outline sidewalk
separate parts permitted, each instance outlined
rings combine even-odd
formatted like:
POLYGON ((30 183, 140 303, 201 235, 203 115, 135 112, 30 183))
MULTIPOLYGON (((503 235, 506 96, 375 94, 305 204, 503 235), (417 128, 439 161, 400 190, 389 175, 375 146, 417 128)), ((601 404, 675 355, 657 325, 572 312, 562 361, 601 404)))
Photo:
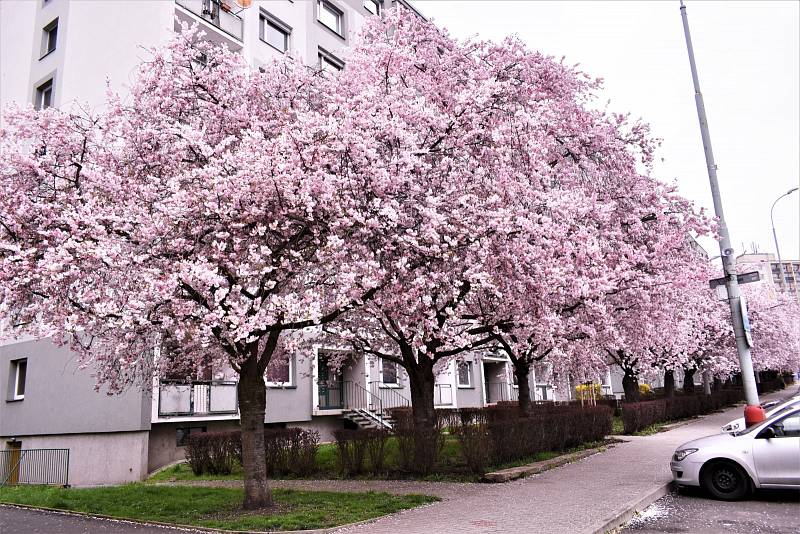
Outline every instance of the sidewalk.
MULTIPOLYGON (((668 461, 677 446, 694 438, 719 432, 722 425, 741 415, 743 407, 737 406, 669 431, 645 437, 625 437, 626 441, 603 453, 523 480, 502 484, 483 485, 437 504, 407 511, 358 527, 342 529, 342 533, 394 534, 400 532, 405 534, 482 533, 552 533, 556 534, 591 533, 672 480, 668 461)), ((762 402, 787 396, 793 389, 762 396, 762 402)))

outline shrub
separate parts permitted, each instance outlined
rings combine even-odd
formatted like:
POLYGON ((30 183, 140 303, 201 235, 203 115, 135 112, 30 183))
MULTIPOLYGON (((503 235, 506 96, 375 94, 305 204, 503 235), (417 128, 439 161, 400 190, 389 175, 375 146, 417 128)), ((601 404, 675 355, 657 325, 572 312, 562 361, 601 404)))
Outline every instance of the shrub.
POLYGON ((386 446, 390 433, 384 429, 361 429, 359 430, 338 430, 334 432, 337 446, 337 454, 341 472, 346 475, 356 475, 368 471, 373 474, 380 474, 384 468, 387 450, 386 446), (369 469, 366 468, 365 459, 369 459, 369 469))
POLYGON ((490 462, 495 465, 518 460, 546 451, 561 451, 586 442, 601 440, 612 431, 612 409, 607 406, 586 406, 548 403, 534 405, 531 416, 521 417, 516 405, 498 405, 475 411, 457 410, 450 417, 451 429, 459 440, 464 461, 473 472, 480 474, 484 472, 490 462))
POLYGON ((310 474, 316 470, 316 456, 319 443, 319 432, 294 427, 292 428, 266 429, 264 438, 265 444, 265 455, 267 471, 270 476, 280 476, 288 474, 302 476, 310 474))
POLYGON ((334 435, 336 440, 339 463, 342 473, 346 475, 356 475, 362 473, 366 450, 367 445, 367 441, 364 437, 364 431, 360 430, 350 430, 346 429, 334 431, 334 435))
POLYGON ((223 475, 230 474, 237 460, 240 460, 241 450, 241 439, 239 431, 226 431, 222 432, 208 432, 189 435, 186 451, 186 458, 189 465, 195 475, 208 474, 218 474, 223 475))
POLYGON ((389 436, 389 432, 384 429, 368 429, 366 439, 367 444, 366 448, 368 457, 370 461, 371 473, 376 474, 383 473, 387 451, 386 446, 389 436))
POLYGON ((417 427, 413 421, 413 414, 411 408, 401 407, 389 409, 393 423, 393 430, 397 439, 400 458, 400 465, 402 470, 422 475, 426 475, 432 472, 436 465, 444 443, 442 429, 451 418, 450 410, 437 410, 433 413, 435 418, 433 430, 427 430, 417 427))
POLYGON ((593 384, 581 384, 575 387, 577 399, 585 401, 593 399, 600 399, 603 397, 602 392, 602 388, 600 384, 595 383, 593 384))
POLYGON ((651 425, 672 420, 682 419, 708 413, 741 400, 743 391, 735 389, 717 391, 711 395, 700 394, 685 395, 633 403, 624 404, 622 415, 625 434, 631 434, 651 425))
POLYGON ((487 425, 483 423, 473 424, 460 425, 452 427, 453 433, 457 438, 460 446, 460 451, 465 462, 471 471, 476 474, 482 474, 486 472, 486 468, 491 458, 491 440, 487 425))

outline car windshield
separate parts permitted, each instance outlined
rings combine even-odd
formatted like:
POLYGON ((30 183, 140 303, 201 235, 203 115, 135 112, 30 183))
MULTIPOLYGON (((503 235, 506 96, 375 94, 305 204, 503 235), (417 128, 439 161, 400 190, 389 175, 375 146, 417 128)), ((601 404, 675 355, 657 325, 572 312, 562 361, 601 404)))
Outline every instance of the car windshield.
MULTIPOLYGON (((790 411, 796 409, 796 406, 792 405, 788 405, 777 411, 773 413, 769 416, 769 421, 771 422, 777 418, 790 411)), ((734 435, 738 436, 745 435, 750 433, 754 430, 758 428, 762 428, 765 426, 761 424, 756 424, 735 433, 734 435)))

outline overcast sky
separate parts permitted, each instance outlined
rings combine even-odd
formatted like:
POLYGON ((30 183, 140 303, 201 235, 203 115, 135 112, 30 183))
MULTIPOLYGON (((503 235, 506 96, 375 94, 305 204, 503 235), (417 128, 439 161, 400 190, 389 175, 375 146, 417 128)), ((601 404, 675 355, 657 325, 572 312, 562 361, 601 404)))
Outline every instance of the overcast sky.
MULTIPOLYGON (((424 14, 459 38, 474 36, 495 41, 515 33, 532 48, 579 65, 580 69, 605 81, 602 99, 610 99, 612 111, 627 112, 650 123, 654 135, 663 140, 654 174, 664 181, 676 180, 682 193, 714 214, 699 129, 678 1, 605 2, 601 1, 446 1, 418 0, 413 3, 424 14)), ((724 209, 736 255, 755 246, 762 252, 774 252, 769 210, 774 200, 800 182, 799 40, 800 2, 707 2, 686 0, 686 4, 721 187, 724 209)), ((800 195, 797 191, 775 205, 775 222, 783 259, 800 259, 800 195)), ((712 257, 720 253, 715 240, 702 241, 712 257)))

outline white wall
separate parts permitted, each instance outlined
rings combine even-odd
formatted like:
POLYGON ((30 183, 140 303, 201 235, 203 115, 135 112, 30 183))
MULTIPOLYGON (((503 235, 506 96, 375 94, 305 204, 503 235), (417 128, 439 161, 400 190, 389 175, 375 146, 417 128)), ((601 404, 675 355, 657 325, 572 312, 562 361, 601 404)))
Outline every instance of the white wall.
MULTIPOLYGON (((118 484, 142 480, 147 474, 148 442, 148 431, 130 432, 58 435, 16 436, 17 441, 21 441, 23 449, 40 449, 44 448, 69 449, 69 474, 68 483, 73 486, 89 486, 118 484)), ((5 447, 6 439, 0 437, 5 447)))

